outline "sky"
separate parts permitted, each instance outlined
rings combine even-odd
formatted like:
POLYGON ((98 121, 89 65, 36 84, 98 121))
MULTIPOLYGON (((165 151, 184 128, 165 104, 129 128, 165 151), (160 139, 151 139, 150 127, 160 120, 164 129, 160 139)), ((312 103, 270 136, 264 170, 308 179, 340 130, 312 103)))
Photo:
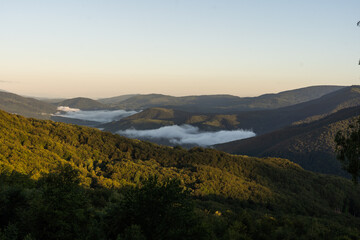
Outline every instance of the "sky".
POLYGON ((138 93, 159 93, 177 96, 209 94, 230 94, 243 97, 277 92, 314 85, 352 85, 360 83, 360 27, 355 26, 360 19, 360 0, 304 0, 300 1, 278 0, 130 0, 0 0, 0 89, 23 95, 43 97, 87 97, 96 98, 138 93))

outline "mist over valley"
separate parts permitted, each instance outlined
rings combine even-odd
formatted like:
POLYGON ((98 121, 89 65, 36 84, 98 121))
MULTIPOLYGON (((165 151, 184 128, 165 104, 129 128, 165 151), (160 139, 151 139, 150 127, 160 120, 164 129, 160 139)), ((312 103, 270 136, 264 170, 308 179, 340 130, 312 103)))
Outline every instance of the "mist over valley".
MULTIPOLYGON (((242 139, 255 136, 254 132, 246 130, 231 130, 209 131, 200 131, 198 127, 186 124, 182 125, 176 125, 166 126, 158 128, 145 130, 137 130, 133 126, 128 129, 118 131, 115 133, 131 138, 133 138, 171 145, 202 146, 203 147, 242 139)), ((120 120, 138 113, 137 111, 115 110, 90 110, 84 111, 80 109, 66 106, 57 107, 58 112, 52 116, 54 120, 64 121, 64 119, 68 118, 68 122, 72 122, 75 124, 79 124, 78 120, 83 120, 82 125, 95 126, 99 126, 99 129, 103 129, 100 124, 108 123, 120 120)))
POLYGON ((60 106, 56 108, 59 112, 55 113, 54 116, 60 116, 60 117, 76 119, 91 121, 101 123, 105 123, 119 120, 121 119, 135 114, 139 112, 135 111, 117 110, 83 110, 76 108, 71 108, 67 106, 60 106))

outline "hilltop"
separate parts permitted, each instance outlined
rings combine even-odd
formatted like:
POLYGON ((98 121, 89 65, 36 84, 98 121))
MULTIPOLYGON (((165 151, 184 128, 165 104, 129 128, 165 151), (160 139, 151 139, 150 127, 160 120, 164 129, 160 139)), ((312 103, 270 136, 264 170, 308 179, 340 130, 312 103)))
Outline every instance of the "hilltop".
POLYGON ((106 105, 95 100, 88 98, 79 97, 77 98, 67 99, 63 101, 56 103, 57 106, 66 106, 83 110, 98 110, 109 109, 109 106, 106 105))

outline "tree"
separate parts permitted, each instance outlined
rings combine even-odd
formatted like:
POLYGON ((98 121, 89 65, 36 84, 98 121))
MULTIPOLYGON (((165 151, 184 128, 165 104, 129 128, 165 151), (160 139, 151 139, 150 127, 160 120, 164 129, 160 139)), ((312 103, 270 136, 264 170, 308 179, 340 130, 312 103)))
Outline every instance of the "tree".
POLYGON ((346 171, 352 175, 352 179, 355 184, 359 183, 358 182, 358 178, 360 175, 360 117, 354 124, 350 124, 346 130, 347 131, 341 131, 337 132, 335 139, 336 145, 337 159, 341 162, 343 167, 346 171))
POLYGON ((79 186, 80 179, 78 170, 73 169, 71 165, 64 165, 66 166, 61 166, 54 172, 47 174, 38 181, 38 188, 41 192, 41 193, 38 199, 33 199, 29 215, 32 217, 27 225, 32 229, 35 239, 65 239, 85 239, 89 232, 88 220, 90 216, 88 211, 89 209, 89 202, 85 190, 79 186))
POLYGON ((105 225, 108 229, 105 229, 110 239, 130 239, 129 236, 132 235, 132 239, 136 239, 134 236, 138 236, 137 239, 145 238, 150 240, 175 239, 200 239, 203 232, 197 221, 194 211, 194 205, 188 192, 182 188, 179 180, 172 180, 168 179, 162 182, 159 181, 157 177, 150 177, 149 179, 142 182, 142 185, 124 190, 122 198, 120 202, 111 207, 108 211, 105 218, 105 225))

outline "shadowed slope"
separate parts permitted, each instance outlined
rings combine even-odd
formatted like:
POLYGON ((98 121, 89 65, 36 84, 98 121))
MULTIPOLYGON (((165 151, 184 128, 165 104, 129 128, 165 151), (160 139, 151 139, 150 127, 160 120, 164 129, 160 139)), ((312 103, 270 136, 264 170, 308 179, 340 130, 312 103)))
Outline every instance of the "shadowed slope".
POLYGON ((345 172, 341 169, 341 164, 335 159, 335 144, 334 140, 337 131, 344 129, 355 118, 360 115, 360 107, 354 107, 341 110, 319 120, 308 123, 296 125, 262 135, 247 139, 216 145, 215 148, 231 153, 262 157, 266 156, 287 158, 299 164, 306 169, 319 172, 347 176, 345 172))

